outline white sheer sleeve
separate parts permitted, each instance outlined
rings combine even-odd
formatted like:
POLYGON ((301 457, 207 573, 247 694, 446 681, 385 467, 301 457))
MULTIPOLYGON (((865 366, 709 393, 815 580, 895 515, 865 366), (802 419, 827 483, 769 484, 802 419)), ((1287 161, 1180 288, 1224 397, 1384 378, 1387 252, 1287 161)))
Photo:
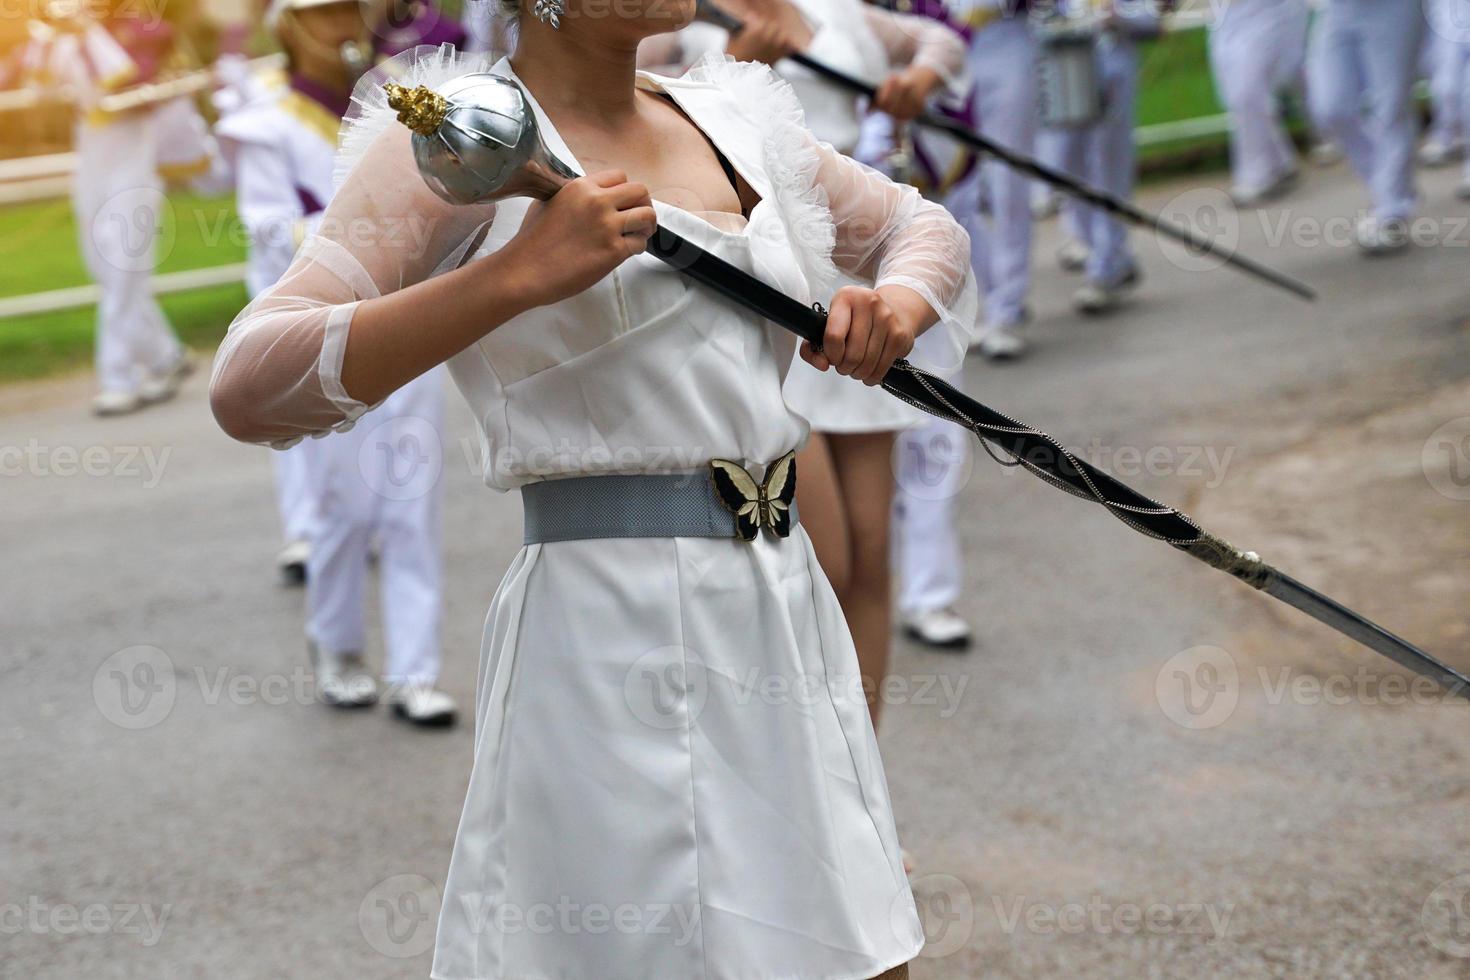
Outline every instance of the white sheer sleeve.
POLYGON ((967 90, 967 46, 960 35, 939 21, 918 15, 899 13, 864 3, 863 15, 874 35, 882 45, 891 64, 930 68, 944 80, 947 95, 962 100, 967 90))
MULTIPOLYGON (((354 115, 345 126, 338 162, 339 187, 315 234, 307 239, 280 281, 263 292, 235 318, 215 359, 210 389, 212 410, 223 431, 238 439, 285 448, 305 436, 348 427, 370 407, 353 399, 342 386, 342 367, 351 320, 358 303, 421 281, 460 264, 494 214, 493 206, 453 206, 438 199, 419 176, 411 155, 408 130, 393 123, 394 116, 376 83, 359 87, 354 115)), ((473 68, 455 62, 452 52, 438 56, 441 63, 407 73, 411 83, 433 84, 473 68)))
POLYGON ((940 317, 910 358, 917 366, 947 375, 962 366, 978 316, 978 297, 970 260, 970 241, 966 232, 943 207, 922 197, 913 187, 896 183, 879 172, 835 151, 828 144, 818 143, 812 148, 818 161, 814 182, 826 197, 834 225, 833 264, 853 277, 874 282, 875 287, 901 285, 918 293, 940 317))

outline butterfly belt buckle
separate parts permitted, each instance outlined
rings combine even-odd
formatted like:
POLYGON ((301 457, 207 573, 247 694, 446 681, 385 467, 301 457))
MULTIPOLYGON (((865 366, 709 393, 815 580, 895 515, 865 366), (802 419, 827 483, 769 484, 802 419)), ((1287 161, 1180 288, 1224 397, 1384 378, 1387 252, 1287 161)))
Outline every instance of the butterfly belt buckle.
POLYGON ((754 541, 762 525, 783 538, 789 536, 792 525, 791 507, 794 497, 796 477, 795 449, 766 466, 764 480, 758 481, 741 465, 731 460, 715 458, 709 461, 710 480, 716 496, 722 506, 734 515, 735 536, 745 541, 754 541))

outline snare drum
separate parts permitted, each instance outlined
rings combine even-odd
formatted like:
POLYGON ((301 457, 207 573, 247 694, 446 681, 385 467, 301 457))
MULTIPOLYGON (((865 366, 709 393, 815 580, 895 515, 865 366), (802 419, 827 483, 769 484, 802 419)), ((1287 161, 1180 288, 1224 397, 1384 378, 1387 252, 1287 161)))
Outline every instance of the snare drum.
POLYGON ((1098 121, 1104 111, 1097 56, 1099 32, 1096 19, 1087 18, 1053 17, 1040 22, 1037 27, 1038 41, 1038 104, 1041 125, 1048 128, 1076 128, 1088 126, 1098 121))

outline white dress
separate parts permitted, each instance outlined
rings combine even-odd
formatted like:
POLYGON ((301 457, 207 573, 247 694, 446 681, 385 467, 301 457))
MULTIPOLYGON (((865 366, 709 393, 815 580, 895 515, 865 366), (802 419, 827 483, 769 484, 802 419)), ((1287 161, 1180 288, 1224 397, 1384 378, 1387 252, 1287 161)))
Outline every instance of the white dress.
MULTIPOLYGON (((491 602, 481 655, 474 765, 445 888, 432 976, 446 980, 546 977, 603 980, 872 977, 915 956, 924 941, 901 861, 884 777, 844 616, 801 528, 788 537, 592 539, 528 545, 519 552, 491 602)), ((795 340, 644 255, 632 258, 587 292, 513 318, 449 361, 453 377, 482 425, 486 482, 502 491, 545 477, 614 472, 703 472, 709 457, 734 458, 755 471, 806 440, 807 426, 780 397, 795 340)), ((915 287, 946 317, 935 329, 963 344, 959 323, 976 305, 963 234, 939 208, 821 148, 805 131, 792 93, 763 67, 712 61, 677 81, 640 74, 639 87, 668 92, 762 197, 741 231, 722 230, 704 217, 658 204, 661 222, 805 302, 822 293, 835 265, 915 287), (887 230, 858 239, 847 229, 858 220, 887 230)), ((415 184, 403 131, 375 139, 393 116, 374 96, 343 143, 350 172, 327 217, 417 214, 434 241, 393 259, 321 239, 298 260, 295 274, 236 321, 215 366, 215 414, 233 435, 279 443, 322 427, 346 425, 364 409, 340 389, 341 350, 354 301, 459 263, 477 224, 493 219, 480 251, 499 249, 519 228, 526 202, 452 209, 415 184), (291 365, 284 351, 313 350, 316 359, 291 365)), ((417 66, 409 80, 434 83, 468 69, 443 57, 417 66)), ((538 105, 537 118, 551 150, 577 166, 538 105)))
MULTIPOLYGON (((934 19, 890 11, 856 0, 792 0, 813 34, 804 53, 821 63, 876 85, 894 65, 914 64, 933 68, 946 82, 951 96, 963 97, 966 50, 962 37, 934 19)), ((783 388, 788 404, 820 432, 861 432, 897 430, 924 422, 927 416, 879 388, 853 382, 834 371, 819 371, 797 356, 783 388)), ((859 140, 865 105, 851 93, 796 62, 782 61, 778 66, 781 77, 790 82, 815 136, 845 154, 853 153, 859 140)), ((677 51, 659 38, 652 39, 655 60, 684 64, 725 49, 729 36, 726 30, 699 21, 679 31, 677 51)), ((962 365, 963 349, 937 366, 948 376, 962 365)))

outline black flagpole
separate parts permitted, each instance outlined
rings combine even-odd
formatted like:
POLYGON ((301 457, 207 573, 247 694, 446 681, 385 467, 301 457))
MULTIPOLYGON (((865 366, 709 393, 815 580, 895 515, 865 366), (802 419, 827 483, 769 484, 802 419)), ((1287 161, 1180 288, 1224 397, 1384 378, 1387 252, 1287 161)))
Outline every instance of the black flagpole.
MULTIPOLYGON (((957 140, 1070 195, 1102 209, 1120 219, 1176 240, 1196 251, 1210 253, 1243 272, 1309 301, 1317 299, 1315 290, 1296 279, 1229 249, 1225 248, 1185 227, 1143 210, 1129 202, 1085 184, 1030 157, 1012 151, 980 134, 963 123, 926 111, 915 120, 916 124, 943 132, 957 140)), ((788 58, 853 93, 871 98, 877 93, 874 86, 801 53, 792 53, 788 58)), ((744 23, 709 0, 697 0, 696 18, 735 33, 743 29, 744 23)))
MULTIPOLYGON (((1138 492, 1077 457, 1049 435, 983 405, 947 383, 901 359, 892 366, 880 384, 892 394, 919 409, 969 429, 1006 465, 1019 465, 1056 488, 1099 504, 1137 532, 1161 541, 1288 604, 1409 669, 1436 681, 1450 693, 1470 698, 1470 677, 1357 613, 1204 530, 1189 517, 1138 492)), ((707 287, 820 347, 825 331, 827 312, 819 305, 808 307, 660 226, 648 243, 649 252, 707 287)))

